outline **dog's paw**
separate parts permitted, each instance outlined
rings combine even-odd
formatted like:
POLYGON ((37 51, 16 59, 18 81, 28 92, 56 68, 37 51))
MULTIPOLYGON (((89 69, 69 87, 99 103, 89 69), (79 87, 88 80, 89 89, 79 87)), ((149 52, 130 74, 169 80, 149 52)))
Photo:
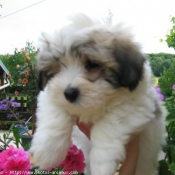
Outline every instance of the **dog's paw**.
POLYGON ((51 141, 51 139, 47 139, 45 138, 41 139, 41 137, 37 137, 36 134, 32 141, 32 145, 31 146, 30 151, 33 156, 33 160, 34 166, 38 166, 39 168, 44 170, 48 168, 51 168, 59 164, 65 157, 67 153, 67 151, 70 145, 70 141, 64 142, 64 146, 61 140, 55 140, 51 141))
POLYGON ((103 161, 99 162, 91 161, 90 163, 91 171, 91 175, 114 175, 116 168, 115 170, 116 164, 116 162, 114 161, 103 161))

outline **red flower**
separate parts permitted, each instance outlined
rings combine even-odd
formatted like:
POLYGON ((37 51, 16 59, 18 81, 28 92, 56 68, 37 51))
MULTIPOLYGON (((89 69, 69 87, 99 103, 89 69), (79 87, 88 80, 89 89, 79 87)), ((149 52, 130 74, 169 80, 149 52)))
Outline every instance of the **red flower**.
POLYGON ((20 92, 16 91, 13 93, 17 96, 19 93, 20 92))
POLYGON ((23 78, 22 82, 25 84, 29 83, 28 82, 28 79, 27 78, 23 78))
POLYGON ((63 171, 64 172, 68 174, 72 172, 72 171, 76 171, 80 173, 84 172, 85 164, 84 162, 85 158, 84 160, 84 155, 82 151, 83 150, 78 149, 75 145, 72 144, 68 151, 68 153, 66 157, 59 165, 59 166, 64 168, 63 171))
POLYGON ((29 71, 27 70, 25 70, 24 73, 27 77, 29 75, 29 71))
POLYGON ((9 79, 12 78, 11 74, 8 74, 7 76, 9 79))

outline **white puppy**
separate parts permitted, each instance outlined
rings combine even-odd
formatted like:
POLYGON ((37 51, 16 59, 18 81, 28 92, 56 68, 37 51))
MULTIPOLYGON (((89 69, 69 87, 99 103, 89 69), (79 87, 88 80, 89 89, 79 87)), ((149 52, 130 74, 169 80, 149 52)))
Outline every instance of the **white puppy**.
POLYGON ((31 151, 34 157, 34 162, 42 169, 53 166, 65 158, 68 149, 70 145, 73 128, 77 119, 84 123, 93 122, 93 127, 91 131, 91 146, 89 155, 90 167, 90 171, 92 175, 114 175, 117 165, 125 160, 125 146, 130 140, 132 135, 139 135, 139 156, 135 175, 156 175, 158 170, 158 165, 157 161, 161 146, 164 142, 164 121, 165 111, 154 89, 152 82, 152 73, 148 61, 141 52, 139 47, 128 33, 118 25, 113 26, 108 23, 104 24, 89 18, 82 14, 74 16, 71 23, 52 35, 44 34, 40 41, 40 50, 37 56, 37 65, 40 73, 39 82, 41 91, 38 97, 37 122, 37 129, 32 142, 31 151))

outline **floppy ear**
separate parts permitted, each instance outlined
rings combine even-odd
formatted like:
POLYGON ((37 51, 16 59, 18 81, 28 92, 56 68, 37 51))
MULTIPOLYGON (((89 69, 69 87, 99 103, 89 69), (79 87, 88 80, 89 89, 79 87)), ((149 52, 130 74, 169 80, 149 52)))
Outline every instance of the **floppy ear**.
POLYGON ((55 74, 59 71, 59 60, 60 52, 57 51, 55 44, 54 46, 53 38, 50 36, 46 34, 42 34, 42 36, 40 39, 39 44, 40 42, 39 48, 39 52, 38 52, 36 57, 38 74, 38 84, 39 90, 44 90, 44 89, 48 82, 53 76, 55 74))
POLYGON ((36 58, 37 60, 38 77, 38 84, 39 90, 44 90, 44 89, 48 82, 59 70, 59 65, 58 60, 54 58, 55 57, 50 54, 51 53, 44 52, 42 52, 38 54, 36 58))
POLYGON ((118 69, 116 73, 116 79, 119 86, 125 87, 130 89, 131 91, 135 89, 142 78, 143 76, 143 65, 146 60, 146 59, 140 51, 137 45, 133 43, 125 41, 125 42, 120 41, 120 43, 115 43, 115 46, 113 54, 118 65, 118 69))
POLYGON ((47 79, 43 71, 40 71, 38 74, 38 84, 39 90, 44 90, 44 89, 46 85, 48 80, 47 79))

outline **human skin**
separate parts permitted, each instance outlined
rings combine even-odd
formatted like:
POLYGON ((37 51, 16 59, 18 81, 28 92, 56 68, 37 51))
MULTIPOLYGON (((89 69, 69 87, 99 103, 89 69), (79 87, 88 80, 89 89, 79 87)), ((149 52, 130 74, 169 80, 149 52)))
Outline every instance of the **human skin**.
MULTIPOLYGON (((134 175, 135 173, 138 157, 139 149, 139 137, 137 136, 133 136, 129 143, 126 146, 126 158, 122 165, 118 171, 119 171, 119 175, 134 175)), ((91 127, 94 125, 90 124, 87 124, 81 123, 77 121, 77 123, 76 123, 80 130, 90 139, 90 133, 91 127)))

